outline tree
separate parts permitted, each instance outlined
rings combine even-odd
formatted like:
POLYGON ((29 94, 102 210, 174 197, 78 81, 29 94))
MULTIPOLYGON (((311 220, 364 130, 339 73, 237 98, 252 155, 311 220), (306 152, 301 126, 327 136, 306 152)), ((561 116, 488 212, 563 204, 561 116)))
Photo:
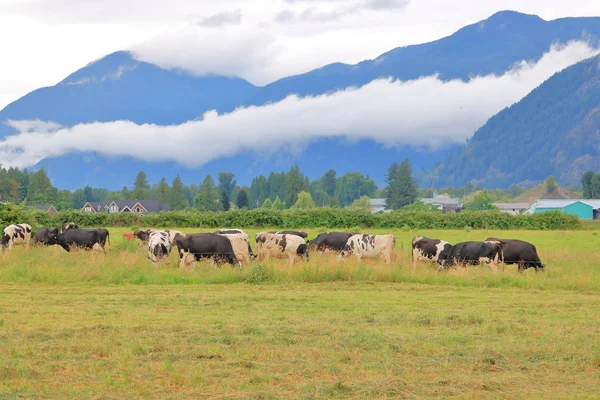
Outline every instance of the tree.
MULTIPOLYGON (((123 200, 127 200, 131 199, 131 193, 128 188, 127 186, 123 186, 123 187, 121 190, 121 199, 123 200)), ((84 199, 85 197, 85 189, 84 191, 84 199)))
POLYGON ((282 202, 279 197, 280 196, 276 196, 275 200, 273 203, 273 209, 276 210, 281 210, 285 209, 285 202, 282 202))
POLYGON ((416 200, 416 201, 409 205, 403 207, 399 209, 399 211, 404 212, 441 212, 441 210, 437 207, 431 204, 426 204, 419 200, 416 200))
POLYGON ((218 211, 222 209, 220 199, 217 188, 213 179, 209 173, 200 186, 198 195, 194 198, 194 208, 200 211, 218 211))
POLYGON ((333 197, 329 199, 329 204, 327 205, 331 208, 339 208, 340 206, 338 199, 334 197, 333 197))
POLYGON ((266 198, 263 203, 261 207, 263 209, 273 209, 273 205, 272 201, 268 198, 266 198))
POLYGON ((349 208, 357 210, 366 211, 371 211, 371 199, 367 196, 361 196, 361 197, 353 202, 349 207, 349 208))
POLYGON ((49 178, 44 168, 42 168, 29 176, 29 181, 27 197, 30 204, 35 204, 39 205, 44 204, 49 204, 54 202, 57 193, 56 188, 53 187, 49 178))
POLYGON ((600 198, 600 186, 599 184, 600 176, 593 171, 588 171, 583 174, 582 178, 583 196, 586 199, 595 199, 600 198))
POLYGON ((298 198, 296 202, 293 207, 299 209, 308 209, 315 208, 315 204, 313 200, 311 194, 306 191, 302 191, 298 194, 298 198))
POLYGON ((88 185, 86 185, 83 190, 84 198, 85 202, 94 202, 95 200, 93 194, 93 189, 88 185))
POLYGON ((286 175, 285 184, 285 202, 288 204, 295 204, 298 199, 298 194, 302 191, 308 191, 309 187, 309 183, 308 178, 301 173, 299 167, 296 165, 290 169, 286 175))
POLYGON ((163 177, 159 183, 157 187, 156 196, 157 201, 161 204, 165 204, 169 202, 170 192, 170 188, 165 178, 163 177))
POLYGON ((238 208, 238 209, 247 208, 248 206, 248 197, 245 189, 241 189, 237 195, 236 204, 238 208))
POLYGON ((335 196, 336 186, 336 171, 332 169, 330 169, 323 175, 321 185, 322 189, 329 197, 333 197, 335 196))
POLYGON ((591 184, 591 198, 595 199, 599 199, 600 197, 600 175, 597 174, 592 177, 591 184))
POLYGON ((134 199, 138 200, 142 200, 149 199, 150 195, 150 186, 148 183, 146 174, 142 171, 139 171, 137 175, 133 184, 133 189, 131 193, 134 199))
POLYGON ((356 172, 347 173, 338 178, 336 184, 335 196, 338 200, 342 207, 351 205, 354 200, 358 199, 362 196, 372 197, 377 190, 377 187, 373 180, 368 176, 363 176, 362 173, 356 172))
POLYGON ((251 207, 258 207, 263 204, 265 200, 269 194, 268 186, 268 182, 265 176, 261 175, 252 180, 248 194, 251 207))
POLYGON ((78 189, 73 192, 72 198, 73 196, 73 204, 75 209, 77 210, 81 210, 85 204, 86 203, 83 189, 78 189))
POLYGON ((171 188, 170 199, 169 203, 172 210, 181 210, 185 209, 189 207, 189 203, 186 198, 184 191, 183 184, 179 175, 177 175, 172 182, 171 188))
POLYGON ((412 176, 412 165, 409 159, 405 159, 399 166, 396 162, 388 169, 388 174, 386 178, 387 188, 387 193, 386 204, 389 209, 395 210, 413 203, 418 198, 418 189, 416 181, 412 176))
POLYGON ((218 172, 218 192, 221 193, 226 190, 228 197, 231 197, 232 192, 236 185, 236 181, 233 179, 235 175, 230 172, 218 172))
POLYGON ((223 190, 221 193, 221 197, 222 209, 225 211, 229 211, 230 209, 230 201, 229 196, 226 190, 223 190))
POLYGON ((547 193, 551 193, 555 191, 557 188, 557 184, 555 179, 553 176, 549 176, 545 182, 546 191, 547 193))
POLYGON ((491 198, 486 190, 484 190, 476 195, 471 202, 465 205, 466 210, 476 211, 485 210, 491 210, 496 208, 492 204, 491 198))

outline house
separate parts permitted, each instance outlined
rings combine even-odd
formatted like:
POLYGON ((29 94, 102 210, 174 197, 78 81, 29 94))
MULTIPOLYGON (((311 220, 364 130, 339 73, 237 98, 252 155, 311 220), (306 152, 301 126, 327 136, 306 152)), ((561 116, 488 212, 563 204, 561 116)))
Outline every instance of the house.
POLYGON ((436 207, 444 213, 449 212, 456 212, 462 208, 462 206, 460 203, 460 199, 451 197, 447 194, 439 195, 437 191, 435 191, 433 197, 434 198, 423 198, 419 199, 425 204, 429 204, 436 207))
POLYGON ((46 212, 50 214, 56 214, 57 212, 56 208, 52 205, 36 205, 34 206, 28 206, 25 208, 30 209, 35 209, 46 212))
POLYGON ((370 204, 372 213, 381 213, 379 212, 388 213, 392 211, 388 209, 387 210, 386 199, 384 198, 371 198, 370 200, 370 204))
POLYGON ((600 219, 600 200, 568 199, 557 200, 543 199, 533 202, 529 208, 523 213, 528 214, 540 213, 550 211, 558 211, 577 216, 581 219, 600 219))
POLYGON ((499 202, 495 203, 492 203, 492 205, 500 210, 500 212, 509 214, 513 215, 517 215, 522 213, 530 207, 530 203, 525 202, 509 203, 504 203, 499 202))
POLYGON ((81 212, 92 213, 104 212, 109 213, 115 213, 130 212, 141 215, 149 213, 157 213, 163 211, 170 211, 170 205, 166 204, 161 204, 155 200, 108 200, 101 202, 88 202, 82 207, 81 212))

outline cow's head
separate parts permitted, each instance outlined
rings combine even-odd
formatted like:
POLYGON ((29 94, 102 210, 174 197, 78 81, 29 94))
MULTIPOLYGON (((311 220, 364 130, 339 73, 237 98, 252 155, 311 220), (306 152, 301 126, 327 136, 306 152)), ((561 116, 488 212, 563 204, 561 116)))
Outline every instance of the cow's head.
POLYGON ((0 240, 0 246, 5 247, 7 246, 10 240, 10 235, 3 233, 3 234, 0 240))
POLYGON ((142 242, 146 242, 148 240, 149 236, 149 230, 137 230, 135 231, 134 232, 134 237, 142 241, 142 242))
POLYGON ((58 244, 58 237, 59 233, 55 231, 50 231, 52 232, 49 232, 47 237, 45 241, 44 242, 45 245, 54 245, 58 244))
POLYGON ((266 233, 264 232, 260 232, 255 236, 255 240, 257 244, 261 243, 265 243, 266 239, 266 233))
POLYGON ((496 240, 493 240, 485 242, 492 246, 492 254, 490 258, 490 262, 493 263, 498 264, 498 263, 503 261, 503 246, 501 242, 496 240))

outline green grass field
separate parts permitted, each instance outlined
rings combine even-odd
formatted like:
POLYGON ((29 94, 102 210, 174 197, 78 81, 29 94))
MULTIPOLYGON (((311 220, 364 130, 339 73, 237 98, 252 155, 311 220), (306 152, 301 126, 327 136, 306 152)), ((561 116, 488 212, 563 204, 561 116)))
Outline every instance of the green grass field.
POLYGON ((432 398, 600 398, 600 236, 594 231, 455 231, 391 232, 397 235, 397 262, 389 266, 376 261, 338 261, 334 255, 312 255, 309 263, 272 262, 265 266, 247 264, 243 271, 201 263, 193 270, 179 270, 176 254, 158 268, 151 265, 142 246, 122 241, 123 228, 111 229, 111 251, 106 255, 93 252, 66 253, 61 248, 15 248, 12 253, 0 253, 0 398, 114 399, 119 398, 432 398), (435 266, 420 264, 414 272, 410 258, 410 241, 416 234, 456 241, 484 239, 488 236, 524 239, 535 243, 547 272, 518 274, 514 265, 495 273, 484 266, 438 273, 435 266), (264 279, 262 284, 246 283, 264 279))

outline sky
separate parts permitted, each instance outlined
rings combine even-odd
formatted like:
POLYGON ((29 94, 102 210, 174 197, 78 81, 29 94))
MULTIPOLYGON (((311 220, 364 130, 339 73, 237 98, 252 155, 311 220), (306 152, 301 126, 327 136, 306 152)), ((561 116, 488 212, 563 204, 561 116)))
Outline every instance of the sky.
POLYGON ((53 85, 88 63, 114 51, 126 49, 134 51, 139 58, 155 62, 163 66, 183 66, 199 74, 215 72, 243 77, 255 84, 262 85, 282 77, 307 71, 335 61, 351 63, 373 58, 395 47, 431 41, 450 34, 463 26, 486 18, 497 11, 509 9, 538 15, 547 20, 569 16, 600 16, 600 1, 594 0, 485 0, 222 0, 218 2, 205 0, 0 0, 0 105, 0 109, 36 88, 53 85))

